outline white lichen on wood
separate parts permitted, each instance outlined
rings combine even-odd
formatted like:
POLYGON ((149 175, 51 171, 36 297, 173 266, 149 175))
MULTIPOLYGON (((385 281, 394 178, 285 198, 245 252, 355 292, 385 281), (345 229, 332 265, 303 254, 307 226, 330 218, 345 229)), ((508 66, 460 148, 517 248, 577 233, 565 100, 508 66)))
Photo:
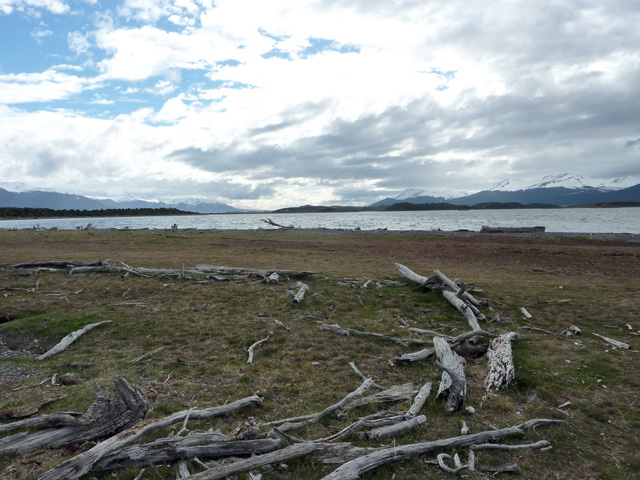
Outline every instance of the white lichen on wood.
POLYGON ((515 377, 515 369, 512 352, 511 342, 517 338, 518 334, 513 331, 491 340, 487 351, 488 367, 488 374, 485 380, 483 400, 489 398, 508 385, 515 377))

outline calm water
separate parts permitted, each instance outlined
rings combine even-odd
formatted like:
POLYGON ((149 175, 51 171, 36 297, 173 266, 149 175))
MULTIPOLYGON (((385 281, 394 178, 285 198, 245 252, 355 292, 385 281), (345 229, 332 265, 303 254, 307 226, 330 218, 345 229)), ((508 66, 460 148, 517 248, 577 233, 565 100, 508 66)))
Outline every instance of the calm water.
POLYGON ((133 229, 169 229, 176 223, 179 229, 190 228, 228 230, 248 230, 273 228, 260 220, 268 218, 282 225, 309 228, 353 229, 358 227, 363 230, 387 229, 400 231, 413 230, 438 230, 451 231, 460 229, 479 230, 483 225, 508 227, 545 226, 547 232, 624 233, 640 234, 640 208, 610 208, 606 209, 550 209, 457 211, 384 212, 280 214, 225 214, 190 216, 86 218, 61 219, 11 220, 0 221, 0 229, 48 228, 75 229, 90 224, 99 229, 121 229, 127 227, 133 229))

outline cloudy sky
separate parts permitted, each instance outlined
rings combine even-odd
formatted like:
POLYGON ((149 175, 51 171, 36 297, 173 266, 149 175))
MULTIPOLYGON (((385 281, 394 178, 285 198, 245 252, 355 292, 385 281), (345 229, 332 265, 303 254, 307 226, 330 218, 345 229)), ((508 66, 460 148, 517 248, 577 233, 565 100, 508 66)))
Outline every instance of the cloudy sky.
POLYGON ((601 179, 640 174, 640 5, 637 0, 495 0, 295 0, 0 0, 0 181, 21 182, 65 192, 117 198, 131 193, 160 199, 202 197, 245 208, 270 208, 306 204, 368 204, 412 187, 442 193, 478 191, 507 178, 538 180, 544 175, 568 172, 601 179))

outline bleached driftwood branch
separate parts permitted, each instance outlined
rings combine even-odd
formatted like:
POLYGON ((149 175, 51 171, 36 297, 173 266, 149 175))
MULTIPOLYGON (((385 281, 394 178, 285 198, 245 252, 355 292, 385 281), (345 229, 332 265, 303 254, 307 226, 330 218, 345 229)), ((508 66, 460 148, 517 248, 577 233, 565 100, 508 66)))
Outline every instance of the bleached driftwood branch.
POLYGON ((63 351, 67 348, 73 343, 81 336, 91 330, 103 324, 107 323, 111 323, 111 320, 107 320, 87 325, 81 329, 71 333, 63 338, 59 343, 43 354, 34 359, 40 361, 50 357, 63 351))
POLYGON ((248 352, 248 359, 246 363, 249 364, 253 363, 254 349, 269 339, 272 335, 271 331, 266 337, 256 342, 249 347, 248 352))
POLYGON ((437 395, 438 398, 441 394, 445 399, 445 406, 446 410, 452 412, 457 410, 462 407, 466 394, 466 378, 464 372, 464 367, 465 363, 464 359, 452 351, 448 343, 444 340, 438 337, 434 337, 434 344, 436 355, 439 361, 434 364, 443 371, 442 376, 437 395))

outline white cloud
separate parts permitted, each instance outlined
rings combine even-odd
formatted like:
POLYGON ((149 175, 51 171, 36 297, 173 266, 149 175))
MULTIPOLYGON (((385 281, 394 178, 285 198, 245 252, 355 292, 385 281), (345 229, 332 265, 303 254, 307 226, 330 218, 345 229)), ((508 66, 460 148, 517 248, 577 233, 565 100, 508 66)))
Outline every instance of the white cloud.
POLYGON ((44 102, 66 98, 83 91, 87 88, 94 88, 98 85, 95 80, 83 78, 52 70, 48 70, 41 73, 0 74, 0 104, 15 104, 33 102, 44 102))
POLYGON ((8 15, 15 11, 22 12, 33 12, 33 9, 44 9, 56 14, 60 14, 67 13, 71 8, 64 2, 57 0, 0 0, 0 12, 8 15))
POLYGON ((53 31, 47 29, 43 29, 39 28, 31 32, 31 35, 37 43, 41 44, 42 43, 44 38, 53 34, 53 31))
POLYGON ((68 44, 70 49, 77 54, 81 54, 87 51, 91 45, 86 35, 84 35, 80 32, 74 31, 76 32, 69 32, 67 38, 68 44))

